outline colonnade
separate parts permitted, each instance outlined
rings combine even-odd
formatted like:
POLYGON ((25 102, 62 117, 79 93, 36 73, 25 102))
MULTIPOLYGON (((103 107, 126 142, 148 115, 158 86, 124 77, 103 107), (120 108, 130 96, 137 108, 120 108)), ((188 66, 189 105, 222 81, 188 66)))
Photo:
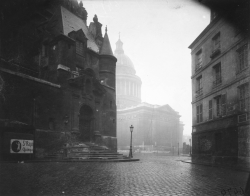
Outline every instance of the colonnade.
POLYGON ((132 96, 136 97, 141 98, 141 85, 137 83, 136 82, 136 81, 120 80, 118 80, 116 84, 116 93, 119 95, 123 95, 132 96))

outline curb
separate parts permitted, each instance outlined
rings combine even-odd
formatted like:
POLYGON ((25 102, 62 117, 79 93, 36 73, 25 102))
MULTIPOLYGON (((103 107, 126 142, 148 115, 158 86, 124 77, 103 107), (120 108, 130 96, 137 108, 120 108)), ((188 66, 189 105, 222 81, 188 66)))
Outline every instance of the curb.
POLYGON ((249 172, 250 174, 250 168, 242 168, 232 167, 224 166, 224 167, 221 165, 215 165, 203 163, 189 161, 181 160, 181 162, 193 164, 207 166, 211 167, 215 167, 229 169, 240 171, 249 172))
POLYGON ((1 161, 0 164, 3 163, 37 163, 54 162, 58 162, 56 163, 61 162, 129 162, 140 161, 140 159, 118 159, 114 160, 102 159, 97 160, 85 159, 74 160, 56 159, 48 159, 44 160, 29 160, 20 162, 16 161, 1 161))

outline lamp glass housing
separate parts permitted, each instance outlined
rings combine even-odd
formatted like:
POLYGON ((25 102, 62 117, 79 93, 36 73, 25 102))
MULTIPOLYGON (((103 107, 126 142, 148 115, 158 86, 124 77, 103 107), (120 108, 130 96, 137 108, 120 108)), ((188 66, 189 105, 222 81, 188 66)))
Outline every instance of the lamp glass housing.
POLYGON ((132 124, 130 127, 130 131, 133 132, 133 128, 134 128, 132 124))

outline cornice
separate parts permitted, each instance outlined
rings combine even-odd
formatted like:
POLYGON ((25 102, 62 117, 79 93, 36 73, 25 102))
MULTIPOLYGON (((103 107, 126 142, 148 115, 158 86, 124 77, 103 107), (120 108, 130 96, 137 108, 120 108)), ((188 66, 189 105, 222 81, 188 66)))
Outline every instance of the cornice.
POLYGON ((210 21, 210 25, 209 23, 208 25, 198 36, 190 45, 190 46, 187 48, 192 49, 197 42, 212 28, 221 18, 222 17, 218 17, 215 19, 211 22, 210 21))
POLYGON ((0 71, 6 72, 6 73, 14 75, 27 79, 35 81, 39 83, 45 84, 53 87, 60 88, 61 88, 61 85, 55 84, 48 81, 44 80, 34 77, 21 73, 20 73, 13 71, 8 70, 3 68, 0 68, 0 71))

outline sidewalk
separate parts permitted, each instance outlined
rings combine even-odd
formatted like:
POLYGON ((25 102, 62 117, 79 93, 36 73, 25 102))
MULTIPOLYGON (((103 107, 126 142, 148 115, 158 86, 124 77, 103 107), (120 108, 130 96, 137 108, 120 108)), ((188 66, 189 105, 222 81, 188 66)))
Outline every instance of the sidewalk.
POLYGON ((192 157, 189 155, 182 155, 180 156, 188 157, 191 159, 182 160, 181 161, 185 163, 195 164, 207 166, 212 167, 217 167, 226 168, 242 171, 250 172, 250 164, 249 167, 247 166, 230 165, 221 164, 202 161, 199 161, 195 160, 197 161, 192 160, 192 157))

